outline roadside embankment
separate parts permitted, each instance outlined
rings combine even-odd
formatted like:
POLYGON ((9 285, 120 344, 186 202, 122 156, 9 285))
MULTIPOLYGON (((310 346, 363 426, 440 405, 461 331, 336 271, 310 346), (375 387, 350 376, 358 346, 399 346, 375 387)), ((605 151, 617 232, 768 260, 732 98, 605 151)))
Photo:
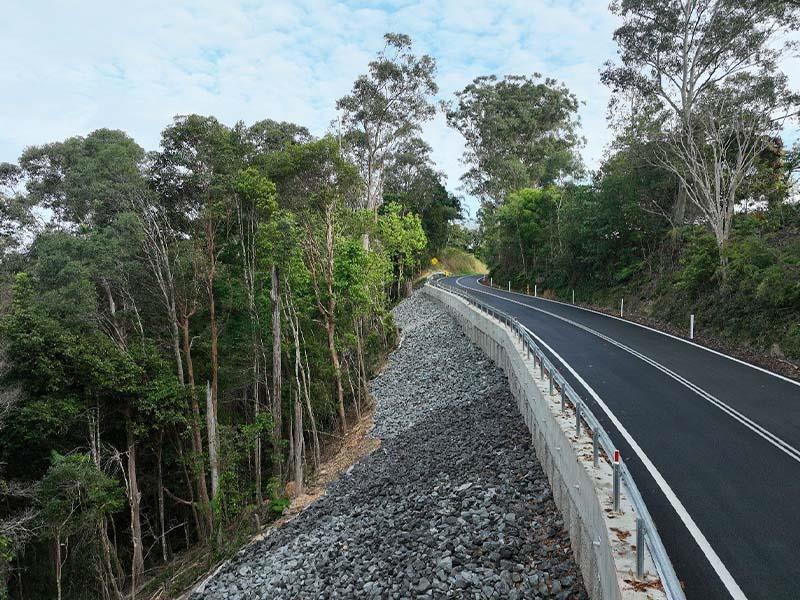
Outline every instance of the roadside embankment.
MULTIPOLYGON (((635 487, 618 486, 618 505, 612 495, 613 468, 609 460, 600 460, 592 441, 598 439, 580 424, 585 420, 568 409, 556 393, 554 372, 545 377, 544 361, 537 369, 536 358, 523 344, 520 333, 512 331, 507 322, 483 312, 463 298, 438 287, 426 285, 423 291, 443 304, 467 333, 506 373, 521 414, 533 440, 537 456, 544 467, 571 538, 573 551, 592 599, 615 600, 654 600, 666 597, 661 579, 648 546, 637 541, 637 532, 642 532, 647 509, 640 502, 641 515, 634 508, 635 487)), ((683 597, 675 576, 670 576, 674 597, 683 597)), ((666 558, 660 563, 662 571, 671 573, 671 566, 666 558)))
POLYGON ((535 598, 582 599, 587 598, 560 511, 556 508, 545 472, 536 460, 530 437, 502 371, 471 343, 443 306, 419 292, 394 309, 402 343, 370 387, 376 401, 374 434, 382 439, 381 448, 352 467, 348 473, 329 487, 327 494, 281 528, 242 551, 191 597, 196 599, 313 598, 535 598))

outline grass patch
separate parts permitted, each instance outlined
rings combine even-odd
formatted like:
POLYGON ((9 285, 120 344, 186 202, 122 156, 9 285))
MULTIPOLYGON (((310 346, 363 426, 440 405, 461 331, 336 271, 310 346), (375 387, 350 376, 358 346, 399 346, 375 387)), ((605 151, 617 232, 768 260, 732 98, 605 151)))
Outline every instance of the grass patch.
POLYGON ((426 277, 431 273, 437 271, 444 271, 450 274, 459 275, 465 275, 484 274, 488 272, 488 268, 485 264, 472 254, 460 248, 452 247, 448 247, 444 249, 435 257, 438 264, 434 265, 430 264, 422 271, 421 276, 426 277))

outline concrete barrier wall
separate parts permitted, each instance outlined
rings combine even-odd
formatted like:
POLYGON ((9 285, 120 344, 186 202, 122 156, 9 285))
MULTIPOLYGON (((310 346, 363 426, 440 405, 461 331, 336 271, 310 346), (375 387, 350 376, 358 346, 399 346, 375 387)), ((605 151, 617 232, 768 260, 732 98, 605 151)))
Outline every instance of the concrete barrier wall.
POLYGON ((645 576, 640 580, 635 579, 636 553, 635 511, 623 488, 618 512, 613 510, 612 486, 613 469, 605 458, 596 468, 593 461, 591 436, 584 426, 581 436, 576 434, 574 413, 570 409, 562 413, 560 397, 551 395, 549 380, 542 377, 522 344, 506 325, 478 310, 460 297, 427 284, 422 291, 446 306, 462 327, 466 335, 503 369, 507 376, 521 413, 530 432, 537 455, 548 476, 556 504, 562 513, 576 559, 580 567, 586 589, 593 600, 657 600, 666 597, 648 551, 645 561, 645 576))

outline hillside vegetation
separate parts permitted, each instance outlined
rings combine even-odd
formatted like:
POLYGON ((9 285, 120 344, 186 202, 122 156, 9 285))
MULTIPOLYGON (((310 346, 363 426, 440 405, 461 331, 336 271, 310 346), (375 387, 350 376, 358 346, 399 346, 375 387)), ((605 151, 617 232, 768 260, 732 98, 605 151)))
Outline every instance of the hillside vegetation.
POLYGON ((443 272, 454 275, 469 275, 484 274, 488 272, 488 267, 478 258, 472 253, 462 248, 450 246, 447 246, 431 257, 429 262, 419 274, 418 280, 424 279, 433 272, 443 272))
POLYGON ((434 114, 435 64, 431 57, 414 55, 408 36, 387 33, 384 48, 338 105, 343 127, 338 136, 313 136, 304 126, 267 119, 251 124, 224 124, 211 116, 179 115, 163 130, 158 150, 148 153, 123 131, 105 129, 26 149, 16 164, 0 164, 0 494, 0 599, 171 597, 275 517, 317 476, 323 456, 332 453, 372 407, 367 384, 395 343, 396 330, 388 308, 411 283, 424 260, 443 248, 460 216, 460 201, 446 190, 430 158, 430 148, 418 136, 422 124, 434 114))
POLYGON ((598 170, 588 175, 581 165, 577 100, 564 86, 552 80, 522 77, 476 79, 449 109, 448 120, 464 134, 468 146, 463 158, 470 167, 462 182, 481 199, 479 256, 486 262, 495 281, 521 289, 538 287, 545 294, 569 300, 574 289, 577 301, 618 310, 622 296, 630 310, 687 333, 690 314, 696 314, 698 331, 727 345, 768 354, 777 361, 800 361, 800 211, 795 190, 800 146, 787 147, 783 136, 797 115, 800 99, 780 69, 781 62, 792 50, 781 42, 781 33, 797 26, 797 7, 778 2, 723 2, 663 4, 634 0, 611 4, 622 23, 613 36, 619 47, 619 60, 605 64, 600 77, 614 91, 609 110, 616 137, 598 170))

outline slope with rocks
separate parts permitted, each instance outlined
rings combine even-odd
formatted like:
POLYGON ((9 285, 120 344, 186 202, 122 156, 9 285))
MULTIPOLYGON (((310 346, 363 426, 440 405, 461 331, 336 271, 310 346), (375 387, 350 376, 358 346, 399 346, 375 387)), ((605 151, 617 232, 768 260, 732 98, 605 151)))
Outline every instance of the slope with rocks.
POLYGON ((587 598, 563 524, 502 372, 465 338, 458 326, 441 306, 418 293, 394 309, 403 340, 381 375, 370 386, 376 401, 374 434, 382 439, 382 447, 352 468, 345 477, 332 484, 325 496, 270 536, 241 552, 192 597, 197 599, 314 598, 410 598, 587 598))

